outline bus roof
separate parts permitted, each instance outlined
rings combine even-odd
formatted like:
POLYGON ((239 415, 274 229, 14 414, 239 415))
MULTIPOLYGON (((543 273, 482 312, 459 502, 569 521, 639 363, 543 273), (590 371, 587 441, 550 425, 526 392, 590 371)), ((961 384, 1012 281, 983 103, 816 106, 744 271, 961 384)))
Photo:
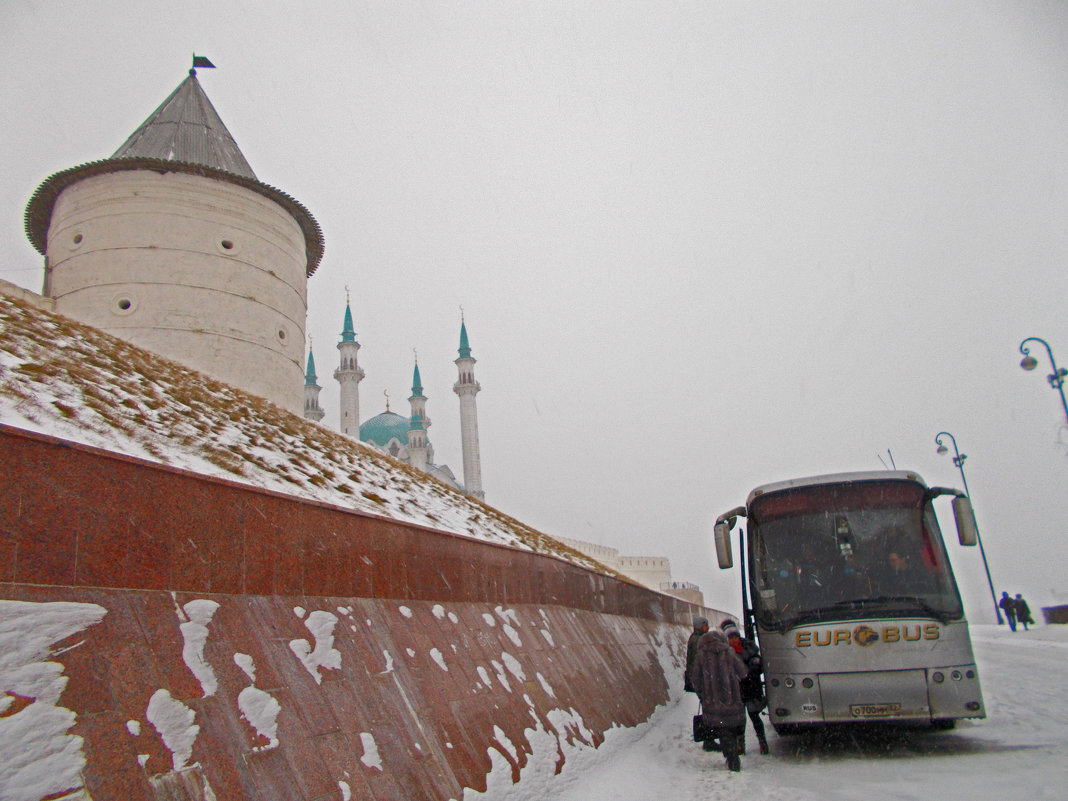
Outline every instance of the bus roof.
POLYGON ((753 489, 749 495, 746 506, 749 507, 757 497, 771 493, 811 486, 872 481, 907 481, 921 484, 926 488, 926 484, 920 475, 911 471, 897 470, 885 471, 873 471, 831 474, 798 478, 766 484, 753 489))

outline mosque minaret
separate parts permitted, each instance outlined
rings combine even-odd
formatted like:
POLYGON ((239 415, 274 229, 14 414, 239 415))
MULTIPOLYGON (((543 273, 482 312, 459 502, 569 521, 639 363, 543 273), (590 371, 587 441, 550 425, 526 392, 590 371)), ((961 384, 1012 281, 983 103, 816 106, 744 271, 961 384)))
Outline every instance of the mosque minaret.
POLYGON ((358 364, 358 352, 361 346, 356 339, 349 300, 347 296, 341 341, 337 345, 340 358, 339 368, 334 372, 334 377, 340 384, 340 429, 343 434, 359 439, 360 416, 359 409, 359 383, 366 375, 358 364))
POLYGON ((465 492, 479 499, 485 499, 482 485, 476 401, 476 396, 481 388, 474 376, 474 365, 476 361, 472 356, 465 324, 462 319, 460 338, 459 356, 454 362, 457 366, 459 375, 453 389, 459 397, 462 451, 465 492))
POLYGON ((305 375, 304 394, 304 417, 317 422, 321 420, 325 414, 319 403, 319 396, 321 388, 317 383, 317 378, 313 353, 309 344, 309 351, 305 375))

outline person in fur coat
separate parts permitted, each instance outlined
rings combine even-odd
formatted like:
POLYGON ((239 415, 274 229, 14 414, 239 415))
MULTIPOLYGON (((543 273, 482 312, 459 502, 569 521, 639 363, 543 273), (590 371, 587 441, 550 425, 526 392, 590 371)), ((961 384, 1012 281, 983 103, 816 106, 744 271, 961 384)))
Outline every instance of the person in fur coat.
POLYGON ((745 709, 741 695, 740 682, 748 673, 746 665, 730 646, 724 633, 718 629, 712 629, 701 637, 697 646, 697 652, 691 672, 691 682, 702 702, 702 721, 713 730, 713 735, 720 742, 729 770, 738 772, 741 768, 738 746, 744 723, 745 709))

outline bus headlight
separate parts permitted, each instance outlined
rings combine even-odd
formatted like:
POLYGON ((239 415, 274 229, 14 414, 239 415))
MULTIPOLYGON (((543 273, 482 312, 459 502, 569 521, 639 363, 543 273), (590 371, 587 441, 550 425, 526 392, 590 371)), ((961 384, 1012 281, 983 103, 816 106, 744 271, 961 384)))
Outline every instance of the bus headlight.
POLYGON ((795 685, 794 679, 790 677, 785 679, 784 683, 787 688, 792 689, 795 685))
POLYGON ((933 681, 937 683, 942 683, 945 679, 944 674, 937 670, 932 677, 933 681))
POLYGON ((805 677, 802 682, 802 686, 807 689, 811 689, 814 685, 813 678, 805 677))

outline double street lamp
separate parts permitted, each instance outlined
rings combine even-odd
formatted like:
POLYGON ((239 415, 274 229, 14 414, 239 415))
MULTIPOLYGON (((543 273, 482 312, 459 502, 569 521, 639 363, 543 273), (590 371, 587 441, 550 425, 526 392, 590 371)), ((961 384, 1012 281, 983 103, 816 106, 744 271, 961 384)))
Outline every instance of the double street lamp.
POLYGON ((1068 402, 1065 397, 1064 388, 1065 379, 1068 375, 1068 368, 1058 368, 1054 359, 1052 351, 1049 345, 1045 340, 1035 337, 1029 337, 1020 343, 1020 352, 1025 355, 1020 365, 1024 370, 1031 371, 1037 367, 1038 361, 1030 354, 1030 350, 1026 346, 1028 342, 1039 342, 1046 348, 1053 371, 1047 378, 1051 386, 1059 392, 1066 418, 1068 421, 1068 402))
MULTIPOLYGON (((967 456, 959 452, 955 438, 951 433, 943 431, 936 435, 937 453, 942 454, 948 453, 948 448, 942 443, 942 437, 948 437, 952 443, 954 453, 953 462, 960 472, 965 493, 970 499, 970 492, 968 488, 963 466, 967 456)), ((976 534, 979 547, 994 606, 997 623, 1001 625, 1003 621, 998 603, 981 537, 976 525, 976 534)))

